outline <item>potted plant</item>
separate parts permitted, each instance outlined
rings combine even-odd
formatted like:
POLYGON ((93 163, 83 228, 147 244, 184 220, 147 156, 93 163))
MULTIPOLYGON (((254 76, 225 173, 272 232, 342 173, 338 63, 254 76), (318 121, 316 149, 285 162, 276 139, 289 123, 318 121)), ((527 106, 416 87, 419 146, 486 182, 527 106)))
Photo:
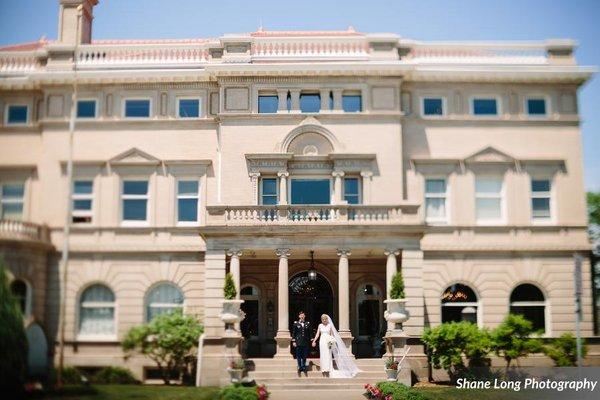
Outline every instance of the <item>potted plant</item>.
POLYGON ((387 380, 390 381, 397 381, 397 377, 399 372, 399 362, 392 357, 388 357, 385 362, 385 371, 387 376, 387 380))
POLYGON ((234 358, 230 360, 228 369, 227 370, 230 375, 230 379, 232 383, 241 382, 243 377, 243 375, 245 368, 245 363, 244 359, 240 358, 234 358))
POLYGON ((225 277, 224 292, 223 309, 220 316, 226 327, 226 330, 230 332, 234 331, 234 324, 243 320, 245 316, 244 312, 240 310, 241 304, 245 301, 237 299, 236 300, 237 292, 232 276, 229 272, 225 277))
POLYGON ((388 324, 388 330, 402 331, 402 323, 408 320, 410 316, 408 311, 405 306, 407 301, 405 298, 403 278, 400 271, 393 276, 392 280, 389 298, 384 301, 387 307, 384 316, 388 324))

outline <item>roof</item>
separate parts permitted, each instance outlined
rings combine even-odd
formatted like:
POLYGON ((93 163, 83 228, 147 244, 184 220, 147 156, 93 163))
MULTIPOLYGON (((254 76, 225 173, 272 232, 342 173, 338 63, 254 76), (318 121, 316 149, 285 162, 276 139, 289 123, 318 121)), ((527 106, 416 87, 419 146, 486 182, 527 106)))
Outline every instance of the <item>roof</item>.
POLYGON ((51 42, 43 37, 39 39, 40 40, 25 43, 8 45, 0 47, 0 51, 4 52, 15 51, 32 51, 37 50, 43 48, 47 44, 51 42))

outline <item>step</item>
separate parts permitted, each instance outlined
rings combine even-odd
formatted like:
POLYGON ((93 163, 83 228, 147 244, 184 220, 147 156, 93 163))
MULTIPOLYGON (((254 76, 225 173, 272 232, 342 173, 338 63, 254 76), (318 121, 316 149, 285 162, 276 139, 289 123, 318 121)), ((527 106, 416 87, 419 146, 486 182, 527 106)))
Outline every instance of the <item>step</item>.
MULTIPOLYGON (((311 400, 317 400, 321 399, 332 400, 365 400, 361 393, 364 393, 364 389, 327 389, 323 390, 318 388, 310 390, 310 396, 311 400)), ((300 389, 274 389, 268 388, 269 392, 271 393, 270 400, 306 400, 308 391, 300 389)))
MULTIPOLYGON (((258 371, 249 371, 248 376, 255 379, 270 378, 298 378, 298 375, 297 371, 266 370, 260 370, 258 371)), ((369 378, 375 378, 385 376, 385 372, 381 369, 376 371, 362 371, 358 373, 356 377, 368 379, 369 378)), ((321 372, 317 371, 309 371, 307 375, 309 378, 316 377, 322 377, 321 372)), ((302 377, 306 377, 306 375, 302 374, 302 377)))

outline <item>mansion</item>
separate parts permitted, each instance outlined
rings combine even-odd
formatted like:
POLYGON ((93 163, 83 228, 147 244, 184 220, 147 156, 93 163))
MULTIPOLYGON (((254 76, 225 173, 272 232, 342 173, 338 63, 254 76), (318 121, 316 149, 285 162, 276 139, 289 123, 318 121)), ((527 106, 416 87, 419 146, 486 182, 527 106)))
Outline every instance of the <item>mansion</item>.
MULTIPOLYGON (((356 359, 382 358, 385 302, 393 273, 402 271, 410 319, 403 325, 412 349, 408 362, 417 379, 427 380, 427 360, 419 338, 425 328, 463 319, 493 329, 511 312, 525 315, 548 339, 576 329, 574 255, 582 254, 582 335, 594 342, 592 290, 577 90, 592 76, 595 69, 576 65, 573 40, 533 42, 421 42, 390 34, 365 34, 351 28, 341 31, 259 31, 207 39, 171 40, 92 40, 93 9, 99 0, 60 0, 58 38, 0 48, 0 252, 25 316, 32 369, 57 362, 62 325, 65 364, 91 370, 110 365, 126 366, 142 379, 157 379, 155 365, 139 355, 125 359, 119 342, 130 328, 176 308, 197 316, 204 326, 199 375, 201 386, 226 384, 229 346, 221 315, 225 273, 232 272, 246 316, 240 325, 242 355, 252 359, 290 359, 290 326, 302 309, 316 327, 322 313, 329 314, 356 359), (60 262, 68 247, 68 264, 60 262), (69 158, 74 168, 69 181, 69 158)), ((599 363, 598 349, 591 344, 587 363, 599 363)), ((548 363, 541 355, 527 362, 548 363)))

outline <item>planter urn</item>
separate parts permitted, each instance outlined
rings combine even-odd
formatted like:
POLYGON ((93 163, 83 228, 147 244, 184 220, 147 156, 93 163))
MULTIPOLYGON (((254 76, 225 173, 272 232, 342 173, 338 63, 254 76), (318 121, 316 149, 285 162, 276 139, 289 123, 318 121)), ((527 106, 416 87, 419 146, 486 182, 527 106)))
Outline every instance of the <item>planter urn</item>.
POLYGON ((386 311, 384 312, 384 316, 388 324, 388 330, 391 330, 399 332, 402 331, 402 323, 406 322, 410 317, 408 310, 406 310, 407 299, 388 299, 383 302, 386 304, 386 311))
POLYGON ((385 370, 387 378, 386 380, 389 381, 397 381, 398 373, 399 375, 399 370, 397 369, 391 369, 385 368, 385 370))
POLYGON ((223 307, 220 316, 221 320, 225 323, 226 329, 228 332, 235 331, 234 324, 241 322, 245 318, 245 314, 240 308, 244 301, 244 300, 233 299, 231 300, 222 300, 223 307))

